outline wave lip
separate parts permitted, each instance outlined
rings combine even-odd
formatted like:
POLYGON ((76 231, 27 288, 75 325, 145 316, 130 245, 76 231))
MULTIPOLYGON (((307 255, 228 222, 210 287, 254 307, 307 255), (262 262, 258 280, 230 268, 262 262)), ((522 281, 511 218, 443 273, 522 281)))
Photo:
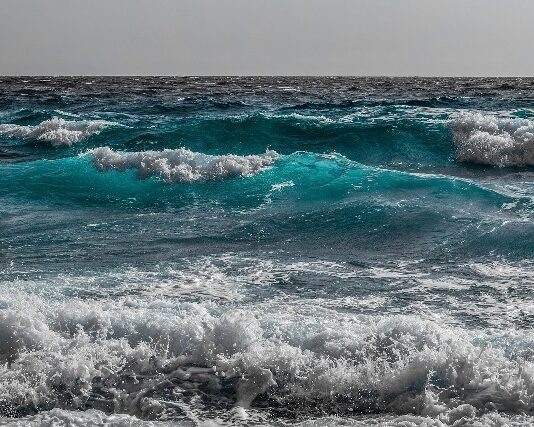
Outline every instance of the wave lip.
POLYGON ((255 175, 269 168, 278 157, 276 151, 268 150, 263 154, 242 156, 236 155, 226 155, 218 156, 195 152, 184 148, 176 149, 167 149, 160 151, 128 152, 117 152, 108 147, 100 147, 90 151, 92 158, 93 164, 98 170, 105 171, 113 170, 122 171, 133 169, 137 171, 137 178, 144 179, 155 176, 167 182, 178 182, 183 183, 199 181, 219 180, 230 177, 247 177, 255 175))
POLYGON ((478 113, 466 112, 457 116, 452 126, 454 141, 457 148, 457 157, 459 161, 502 166, 521 166, 534 165, 534 121, 517 118, 504 118, 478 113))
POLYGON ((53 117, 52 119, 43 121, 37 125, 0 124, 0 135, 24 139, 32 139, 50 142, 52 146, 69 146, 90 136, 98 134, 105 128, 113 124, 113 123, 102 120, 72 121, 67 121, 61 118, 53 117))

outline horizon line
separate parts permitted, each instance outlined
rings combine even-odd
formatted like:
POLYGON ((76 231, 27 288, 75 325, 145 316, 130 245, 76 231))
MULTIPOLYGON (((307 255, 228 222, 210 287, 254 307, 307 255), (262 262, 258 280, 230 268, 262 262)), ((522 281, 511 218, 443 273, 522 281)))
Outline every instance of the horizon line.
POLYGON ((423 78, 427 79, 438 78, 534 78, 534 75, 416 75, 391 75, 371 74, 367 75, 347 74, 312 74, 310 75, 302 74, 210 74, 118 74, 0 74, 0 78, 12 77, 29 78, 35 78, 44 77, 48 78, 71 77, 91 77, 95 78, 104 77, 155 77, 194 78, 290 78, 423 78))

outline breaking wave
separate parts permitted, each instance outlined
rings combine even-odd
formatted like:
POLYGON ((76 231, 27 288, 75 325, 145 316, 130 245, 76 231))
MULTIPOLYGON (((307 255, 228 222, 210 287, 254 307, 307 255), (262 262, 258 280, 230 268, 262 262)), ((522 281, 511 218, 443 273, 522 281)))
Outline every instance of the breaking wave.
POLYGON ((460 161, 502 166, 519 166, 534 165, 534 121, 518 118, 502 118, 491 115, 486 115, 479 113, 465 112, 457 116, 453 124, 453 131, 454 141, 457 148, 457 159, 460 161))
POLYGON ((0 135, 11 137, 49 142, 53 146, 69 146, 90 136, 98 134, 105 128, 115 123, 102 120, 74 121, 67 121, 61 118, 55 117, 49 120, 46 120, 34 126, 30 125, 0 124, 0 135))
POLYGON ((128 152, 117 152, 108 147, 101 147, 90 151, 94 165, 98 170, 105 171, 113 170, 122 171, 133 169, 137 171, 137 176, 141 179, 157 176, 168 182, 191 182, 223 179, 229 177, 248 177, 259 173, 268 168, 279 157, 275 151, 268 151, 261 155, 251 155, 245 156, 233 155, 215 156, 191 151, 183 148, 179 149, 167 149, 160 151, 128 152))
POLYGON ((460 418, 471 419, 497 412, 519 414, 534 410, 534 361, 528 347, 532 344, 527 333, 519 336, 486 337, 412 316, 350 316, 305 306, 249 306, 230 308, 216 305, 124 297, 113 301, 49 301, 37 296, 14 291, 4 295, 0 312, 0 413, 4 416, 26 416, 55 408, 73 410, 81 409, 133 415, 145 419, 174 419, 219 410, 235 415, 235 408, 270 408, 271 413, 284 415, 290 407, 294 416, 305 415, 376 413, 429 417, 451 426, 460 418), (505 343, 516 342, 516 352, 511 352, 505 343))

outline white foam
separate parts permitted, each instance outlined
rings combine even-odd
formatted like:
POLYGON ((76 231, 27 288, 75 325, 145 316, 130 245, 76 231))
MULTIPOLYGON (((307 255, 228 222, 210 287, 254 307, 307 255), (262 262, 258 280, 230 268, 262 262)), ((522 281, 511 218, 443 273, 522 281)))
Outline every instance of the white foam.
POLYGON ((88 137, 99 133, 108 126, 114 123, 101 120, 73 121, 67 121, 61 118, 56 117, 42 122, 34 126, 28 125, 0 124, 0 135, 24 139, 32 139, 49 142, 54 146, 71 145, 88 137))
POLYGON ((176 422, 170 423, 162 422, 142 421, 135 417, 124 414, 114 414, 108 415, 101 411, 92 409, 85 411, 73 411, 58 409, 57 408, 32 416, 25 417, 21 419, 4 419, 0 420, 1 425, 13 427, 93 427, 101 426, 114 427, 162 427, 171 426, 175 427, 184 426, 190 426, 193 424, 185 422, 181 423, 176 422))
POLYGON ((294 187, 295 184, 294 183, 291 179, 290 181, 287 181, 276 184, 273 184, 271 187, 271 191, 280 191, 285 188, 294 187))
POLYGON ((101 147, 90 151, 93 163, 96 168, 102 171, 116 170, 121 171, 132 169, 137 171, 137 176, 141 179, 157 176, 168 182, 188 182, 214 180, 218 180, 230 177, 249 177, 268 169, 279 156, 276 152, 268 150, 264 154, 243 156, 235 155, 229 155, 215 156, 191 151, 183 148, 179 149, 166 149, 162 151, 127 152, 117 152, 108 147, 101 147))
POLYGON ((409 415, 374 415, 356 416, 349 418, 345 417, 341 418, 337 417, 325 417, 296 424, 299 427, 332 427, 336 426, 353 427, 445 427, 449 426, 462 427, 530 427, 534 426, 534 419, 530 416, 526 415, 522 416, 513 416, 492 412, 478 416, 472 413, 470 405, 466 405, 449 411, 450 415, 448 422, 443 421, 439 418, 429 416, 409 415))
MULTIPOLYGON (((226 422, 219 418, 190 421, 175 420, 169 421, 145 421, 128 415, 120 414, 107 415, 103 412, 92 409, 84 412, 55 409, 22 419, 2 419, 2 425, 13 427, 98 427, 102 426, 111 427, 173 427, 186 426, 213 427, 225 425, 272 425, 274 420, 265 416, 238 408, 233 411, 236 416, 226 422), (251 417, 254 423, 249 423, 251 417)), ((445 423, 434 417, 428 417, 413 415, 370 415, 346 417, 319 417, 293 425, 300 427, 334 427, 338 426, 351 427, 445 427, 451 425, 458 427, 530 427, 534 426, 534 420, 527 415, 521 416, 513 416, 493 412, 479 416, 474 415, 470 410, 470 405, 449 411, 451 420, 455 420, 456 424, 453 422, 445 423)), ((282 421, 279 425, 286 425, 282 421)))
POLYGON ((455 118, 452 126, 453 130, 454 141, 457 148, 457 159, 461 161, 503 166, 522 165, 534 165, 534 121, 517 118, 506 118, 474 112, 464 112, 455 118))
MULTIPOLYGON (((197 425, 215 415, 231 426, 239 419, 244 423, 265 424, 272 413, 262 408, 270 402, 277 402, 274 408, 300 410, 299 419, 330 413, 341 413, 345 418, 366 408, 381 413, 375 418, 355 419, 355 426, 447 426, 474 425, 479 426, 528 425, 534 418, 521 415, 534 409, 534 342, 530 329, 482 328, 472 331, 456 326, 443 316, 408 316, 380 315, 384 310, 371 311, 363 305, 390 304, 386 301, 360 298, 360 303, 344 301, 351 309, 345 310, 341 301, 336 305, 333 298, 298 298, 268 289, 286 282, 297 272, 323 274, 338 278, 375 277, 416 280, 419 293, 431 278, 410 270, 416 263, 400 263, 398 275, 384 274, 372 267, 366 272, 349 265, 323 261, 295 262, 283 266, 276 262, 228 254, 219 258, 202 257, 184 265, 160 266, 150 272, 134 269, 102 275, 63 277, 59 280, 41 279, 35 283, 22 280, 0 283, 0 411, 4 414, 31 414, 34 407, 52 410, 25 418, 37 425, 56 418, 58 425, 81 425, 87 423, 129 425, 133 417, 105 415, 115 411, 148 419, 186 417, 197 425), (202 287, 219 288, 213 296, 205 299, 202 287), (72 298, 79 292, 91 294, 94 300, 72 298), (98 408, 82 415, 77 409, 98 408), (174 289, 170 292, 155 292, 159 287, 174 289), (219 297, 237 293, 242 298, 219 297), (53 293, 42 297, 43 288, 53 293), (202 298, 186 297, 198 292, 202 298)), ((523 275, 517 266, 468 265, 492 280, 510 277, 513 281, 523 275), (489 274, 498 267, 498 275, 489 274)), ((407 305, 402 312, 420 313, 407 305)), ((439 286, 449 287, 448 279, 436 280, 444 282, 439 286)), ((468 311, 469 302, 460 298, 468 311)))
MULTIPOLYGON (((489 411, 502 411, 514 414, 531 411, 534 406, 534 364, 529 355, 509 354, 506 347, 492 346, 488 337, 412 316, 358 316, 291 302, 275 305, 269 301, 239 308, 211 303, 186 303, 175 299, 121 298, 109 300, 48 299, 12 289, 2 293, 0 356, 0 409, 5 413, 11 411, 32 412, 34 407, 72 409, 103 405, 115 412, 147 418, 186 412, 209 414, 186 397, 199 390, 219 405, 238 405, 246 408, 265 393, 284 407, 302 407, 304 415, 316 409, 344 413, 368 407, 399 416, 412 414, 422 421, 427 417, 439 420, 442 425, 452 425, 460 418, 474 419, 489 411)), ((514 339, 526 349, 532 346, 528 331, 514 339)))

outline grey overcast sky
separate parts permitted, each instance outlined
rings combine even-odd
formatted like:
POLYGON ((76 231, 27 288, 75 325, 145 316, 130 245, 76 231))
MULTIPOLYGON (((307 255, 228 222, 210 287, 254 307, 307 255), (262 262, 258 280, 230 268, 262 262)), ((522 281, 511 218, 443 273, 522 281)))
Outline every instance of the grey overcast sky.
POLYGON ((189 75, 467 75, 534 75, 534 0, 201 0, 0 0, 0 75, 112 74, 189 75))

